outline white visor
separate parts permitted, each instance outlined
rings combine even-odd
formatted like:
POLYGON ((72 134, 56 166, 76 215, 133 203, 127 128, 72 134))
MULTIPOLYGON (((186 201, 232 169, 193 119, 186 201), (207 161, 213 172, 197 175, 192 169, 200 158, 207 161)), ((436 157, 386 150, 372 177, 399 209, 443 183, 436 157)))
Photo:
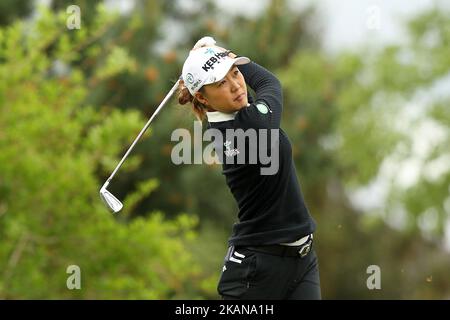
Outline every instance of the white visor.
POLYGON ((249 63, 251 59, 244 57, 232 58, 228 56, 229 51, 222 51, 216 47, 204 47, 191 51, 183 66, 182 77, 185 85, 193 96, 203 85, 214 83, 224 78, 233 65, 239 65, 249 63))

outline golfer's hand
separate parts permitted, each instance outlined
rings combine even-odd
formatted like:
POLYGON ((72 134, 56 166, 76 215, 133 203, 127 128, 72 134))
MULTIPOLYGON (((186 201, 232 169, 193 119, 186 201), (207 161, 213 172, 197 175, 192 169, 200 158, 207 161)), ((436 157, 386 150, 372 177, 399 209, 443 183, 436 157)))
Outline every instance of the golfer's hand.
POLYGON ((205 47, 214 46, 216 43, 215 39, 209 36, 205 36, 197 41, 192 50, 194 50, 198 49, 202 47, 205 47))
POLYGON ((219 49, 221 51, 228 51, 224 48, 220 47, 216 45, 216 43, 215 39, 209 36, 205 36, 196 42, 196 43, 192 49, 192 51, 196 50, 200 48, 206 47, 210 47, 219 49))
MULTIPOLYGON (((225 48, 217 46, 216 43, 215 39, 209 36, 205 36, 197 41, 192 50, 196 50, 203 47, 211 47, 216 48, 223 52, 224 51, 228 51, 225 48)), ((237 56, 233 53, 231 51, 229 55, 231 58, 235 58, 237 56)))

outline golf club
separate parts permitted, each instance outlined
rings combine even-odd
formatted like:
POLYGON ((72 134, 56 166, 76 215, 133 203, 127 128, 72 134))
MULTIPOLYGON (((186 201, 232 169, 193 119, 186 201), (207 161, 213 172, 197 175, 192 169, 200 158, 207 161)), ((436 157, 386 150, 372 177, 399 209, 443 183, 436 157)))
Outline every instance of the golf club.
POLYGON ((110 176, 103 185, 100 190, 100 196, 102 200, 105 204, 112 212, 116 213, 120 211, 123 207, 123 205, 112 193, 107 190, 108 185, 127 157, 137 142, 145 132, 155 117, 164 106, 173 94, 177 88, 181 79, 181 76, 160 104, 156 110, 150 118, 144 127, 140 132, 121 160, 110 176))

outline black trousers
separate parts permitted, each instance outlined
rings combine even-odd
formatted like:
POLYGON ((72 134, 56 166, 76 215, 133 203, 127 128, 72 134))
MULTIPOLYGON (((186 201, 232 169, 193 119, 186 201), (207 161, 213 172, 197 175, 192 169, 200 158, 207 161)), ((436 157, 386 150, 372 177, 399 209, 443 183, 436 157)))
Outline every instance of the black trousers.
POLYGON ((226 256, 222 272, 217 289, 223 299, 262 300, 272 299, 277 300, 312 300, 321 299, 321 295, 319 275, 319 269, 317 256, 313 248, 304 256, 282 256, 271 253, 257 251, 253 248, 241 247, 236 248, 230 247, 226 256))

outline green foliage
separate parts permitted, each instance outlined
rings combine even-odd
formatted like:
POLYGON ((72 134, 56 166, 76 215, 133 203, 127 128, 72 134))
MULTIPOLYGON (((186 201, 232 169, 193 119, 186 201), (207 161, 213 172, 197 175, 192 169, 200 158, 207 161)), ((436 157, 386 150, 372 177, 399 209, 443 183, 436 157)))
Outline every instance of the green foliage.
POLYGON ((96 75, 99 80, 103 80, 104 79, 109 78, 122 72, 127 71, 132 72, 136 70, 136 63, 130 59, 129 55, 125 49, 116 47, 112 51, 106 59, 104 66, 99 68, 96 75))
MULTIPOLYGON (((18 22, 1 30, 0 55, 2 62, 0 66, 0 150, 0 242, 0 297, 10 299, 20 298, 55 299, 78 298, 101 299, 159 299, 193 297, 199 291, 191 285, 193 279, 202 279, 202 272, 186 248, 196 235, 193 230, 198 222, 195 217, 185 214, 171 220, 165 219, 161 212, 151 212, 147 218, 127 219, 126 213, 117 219, 102 205, 97 192, 102 182, 98 178, 98 171, 102 176, 116 166, 122 151, 120 147, 130 142, 130 133, 139 131, 144 121, 136 111, 121 112, 105 106, 101 109, 86 106, 84 102, 89 91, 90 77, 76 66, 68 64, 73 59, 63 59, 75 48, 92 41, 90 37, 100 31, 92 29, 81 37, 68 37, 61 17, 46 12, 36 23, 35 33, 26 33, 24 23, 18 22), (66 286, 66 268, 72 264, 81 267, 81 290, 70 291, 66 286), (66 63, 67 72, 61 75, 53 69, 56 58, 66 63), (50 46, 58 49, 46 53, 50 46)), ((143 183, 125 199, 129 211, 141 199, 157 188, 158 181, 153 179, 143 183)), ((132 63, 121 48, 113 48, 106 65, 115 72, 132 63)), ((137 163, 130 158, 127 165, 122 168, 122 174, 136 167, 137 163)), ((103 73, 104 78, 114 73, 103 73)))
POLYGON ((22 18, 27 16, 31 13, 32 9, 33 1, 31 0, 4 0, 0 2, 0 26, 8 25, 18 18, 22 18))
MULTIPOLYGON (((323 297, 329 298, 447 298, 449 293, 448 254, 442 247, 444 227, 448 220, 449 152, 449 93, 434 94, 435 86, 445 86, 450 69, 448 12, 435 9, 423 12, 407 23, 408 37, 391 46, 328 54, 321 50, 316 26, 317 16, 312 7, 296 13, 284 0, 272 0, 259 16, 224 16, 210 0, 186 12, 180 12, 176 1, 142 0, 128 13, 113 12, 99 1, 80 0, 81 30, 68 30, 66 8, 72 1, 52 1, 52 12, 42 7, 36 12, 38 20, 20 21, 0 18, 0 24, 9 24, 0 30, 0 242, 0 298, 180 299, 215 299, 227 238, 236 219, 237 206, 224 181, 220 166, 195 165, 175 166, 171 161, 171 132, 177 128, 188 128, 193 135, 193 117, 185 107, 167 105, 125 163, 108 188, 124 202, 124 210, 116 216, 108 213, 98 197, 99 188, 177 78, 188 51, 199 37, 212 35, 224 46, 259 63, 275 73, 283 83, 284 105, 282 126, 291 140, 294 160, 306 202, 318 226, 315 244, 319 259, 323 297), (416 131, 424 122, 433 123, 440 133, 424 143, 433 147, 423 156, 418 179, 405 188, 393 175, 386 191, 387 198, 383 206, 368 212, 359 212, 350 201, 351 191, 375 181, 389 161, 401 169, 405 161, 416 158, 416 131), (372 264, 380 265, 382 273, 382 291, 368 291, 366 268, 372 264), (66 289, 67 267, 73 264, 81 267, 81 290, 66 289), (167 34, 166 26, 173 23, 183 27, 183 34, 167 34), (395 225, 400 211, 405 224, 395 225), (403 106, 417 106, 413 113, 403 106)), ((23 16, 20 9, 7 1, 5 9, 9 17, 23 16)))
POLYGON ((448 199, 450 181, 449 154, 449 92, 427 94, 433 87, 442 82, 448 86, 449 63, 448 58, 449 45, 447 32, 449 28, 448 13, 431 10, 420 15, 409 23, 410 33, 406 43, 356 52, 342 52, 333 56, 312 50, 301 50, 291 60, 288 66, 280 69, 278 73, 284 86, 285 98, 283 125, 292 140, 294 156, 308 205, 318 224, 317 244, 321 266, 322 287, 325 297, 356 298, 413 298, 417 297, 438 298, 449 292, 447 276, 438 272, 445 263, 436 258, 443 247, 445 228, 449 218, 448 199), (378 208, 361 216, 357 215, 349 200, 352 190, 369 184, 377 179, 388 159, 400 170, 406 161, 420 158, 414 151, 419 143, 414 130, 431 121, 440 134, 425 143, 433 146, 420 162, 418 178, 411 186, 405 187, 398 183, 395 172, 386 188, 386 201, 378 208), (380 292, 369 292, 365 286, 365 269, 371 264, 377 264, 382 268, 384 289, 380 292), (402 225, 394 232, 386 224, 400 219, 402 225), (408 108, 417 107, 418 117, 410 119, 408 108), (433 240, 432 244, 421 241, 421 235, 433 240), (421 259, 422 263, 417 263, 419 251, 421 259))
POLYGON ((251 19, 243 16, 229 22, 227 26, 227 31, 223 31, 223 40, 241 55, 246 55, 253 58, 258 63, 270 69, 286 65, 299 49, 308 48, 310 49, 319 47, 314 22, 316 15, 312 7, 307 8, 300 12, 291 9, 288 2, 283 0, 274 0, 269 2, 267 8, 262 12, 261 16, 251 19), (247 32, 238 32, 243 29, 247 32))

